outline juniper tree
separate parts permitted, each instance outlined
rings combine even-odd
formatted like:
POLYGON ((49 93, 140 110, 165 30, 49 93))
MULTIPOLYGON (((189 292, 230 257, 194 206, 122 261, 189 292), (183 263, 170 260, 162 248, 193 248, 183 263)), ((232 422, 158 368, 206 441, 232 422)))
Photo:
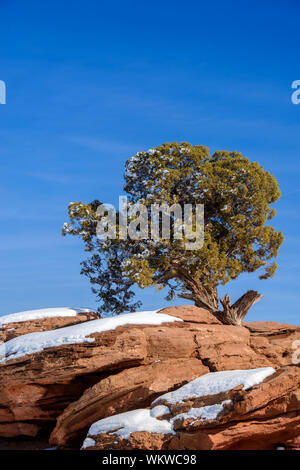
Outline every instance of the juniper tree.
MULTIPOLYGON (((139 152, 127 160, 125 167, 125 189, 129 206, 141 201, 149 210, 152 204, 163 205, 204 204, 204 242, 201 249, 187 250, 184 235, 181 240, 175 236, 174 217, 170 216, 170 239, 142 239, 118 238, 102 240, 96 236, 96 227, 99 217, 96 212, 100 202, 96 200, 91 203, 70 203, 69 210, 70 222, 64 225, 63 234, 69 233, 83 238, 86 250, 91 252, 90 258, 82 263, 82 273, 88 276, 101 304, 99 311, 118 313, 125 311, 133 311, 140 306, 140 302, 134 302, 134 285, 143 289, 149 286, 168 289, 167 299, 171 301, 176 296, 193 301, 198 306, 207 309, 225 324, 240 324, 252 305, 262 297, 257 291, 249 290, 232 305, 229 295, 219 300, 217 289, 220 284, 226 284, 244 272, 253 272, 258 270, 260 279, 266 279, 274 275, 277 267, 274 260, 283 241, 283 235, 267 223, 276 213, 270 206, 278 200, 281 194, 275 177, 256 162, 251 162, 238 152, 218 151, 210 155, 208 148, 183 142, 164 144, 145 152, 139 152)), ((115 215, 120 225, 120 212, 115 215)))

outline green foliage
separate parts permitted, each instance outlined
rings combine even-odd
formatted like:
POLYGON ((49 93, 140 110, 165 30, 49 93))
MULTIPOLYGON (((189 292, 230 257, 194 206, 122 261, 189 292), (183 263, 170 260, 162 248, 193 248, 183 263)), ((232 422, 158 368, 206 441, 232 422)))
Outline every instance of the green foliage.
POLYGON ((176 292, 183 292, 191 288, 186 282, 186 278, 198 280, 205 286, 216 287, 238 277, 243 272, 253 272, 259 269, 261 280, 274 275, 277 267, 274 261, 284 236, 266 223, 276 215, 270 205, 278 200, 281 194, 275 177, 256 162, 251 162, 237 152, 218 151, 210 157, 208 148, 184 143, 167 143, 146 152, 140 152, 126 161, 124 189, 131 205, 140 200, 149 210, 151 204, 192 204, 205 204, 205 223, 204 246, 199 250, 185 250, 184 240, 174 239, 174 217, 171 222, 171 239, 156 240, 99 240, 96 236, 96 224, 99 219, 95 212, 100 201, 94 201, 89 204, 71 203, 69 207, 70 222, 64 225, 63 234, 69 233, 81 237, 85 244, 85 249, 93 253, 91 258, 83 263, 82 273, 89 277, 102 304, 100 311, 119 313, 126 310, 135 310, 139 304, 132 301, 134 295, 132 288, 135 284, 141 288, 153 286, 169 288, 168 299, 172 298, 176 292))

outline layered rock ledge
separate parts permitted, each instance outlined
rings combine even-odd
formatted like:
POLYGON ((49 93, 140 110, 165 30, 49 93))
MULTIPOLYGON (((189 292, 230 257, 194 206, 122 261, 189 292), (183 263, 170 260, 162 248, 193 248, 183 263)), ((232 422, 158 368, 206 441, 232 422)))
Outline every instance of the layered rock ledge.
MULTIPOLYGON (((91 426, 100 420, 139 409, 149 410, 155 407, 151 404, 159 397, 209 373, 262 368, 272 368, 277 372, 249 390, 234 389, 222 395, 222 401, 231 401, 231 405, 225 404, 226 412, 211 422, 192 423, 185 419, 174 422, 174 434, 155 437, 144 434, 134 445, 132 438, 122 442, 113 436, 116 448, 204 448, 217 449, 258 446, 258 435, 271 435, 259 445, 269 449, 278 442, 289 442, 290 448, 296 448, 299 433, 300 408, 298 399, 299 367, 292 364, 293 342, 300 339, 300 327, 272 322, 249 322, 240 327, 223 325, 207 311, 193 306, 179 306, 151 312, 124 315, 115 319, 93 319, 95 314, 81 314, 71 317, 37 319, 34 326, 25 322, 17 322, 20 335, 3 337, 7 340, 1 347, 0 370, 0 436, 7 438, 22 436, 36 437, 47 432, 51 446, 80 448, 91 426), (61 324, 73 320, 77 324, 61 324)), ((221 404, 205 400, 188 403, 185 412, 192 408, 221 404)), ((99 448, 105 447, 102 435, 94 439, 99 448)), ((170 416, 162 416, 168 422, 174 418, 175 408, 170 407, 170 416)), ((13 326, 9 323, 2 327, 2 334, 7 334, 13 326)))

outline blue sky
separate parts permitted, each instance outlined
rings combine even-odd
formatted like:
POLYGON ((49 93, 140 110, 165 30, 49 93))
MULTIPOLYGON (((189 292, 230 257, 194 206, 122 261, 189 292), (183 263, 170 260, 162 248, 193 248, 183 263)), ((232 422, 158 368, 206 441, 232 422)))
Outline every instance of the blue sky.
MULTIPOLYGON (((265 298, 250 311, 249 320, 276 320, 300 324, 299 305, 300 257, 299 251, 300 193, 300 105, 291 104, 292 82, 300 78, 298 45, 300 4, 297 0, 277 1, 163 1, 88 1, 52 2, 0 0, 0 78, 7 84, 7 105, 0 105, 1 211, 0 254, 0 315, 35 308, 62 306, 96 307, 88 280, 79 275, 79 263, 85 256, 80 242, 60 235, 69 201, 89 201, 96 198, 115 203, 122 192, 122 174, 125 160, 137 151, 171 141, 184 141, 209 146, 212 152, 218 149, 238 150, 252 160, 258 161, 278 178, 283 195, 277 206, 276 228, 284 230, 285 240, 278 259, 279 268, 275 278, 260 282, 255 275, 245 275, 220 290, 230 293, 233 299, 251 287, 265 294, 265 298)), ((149 289, 137 292, 147 310, 168 305, 161 295, 149 289)))

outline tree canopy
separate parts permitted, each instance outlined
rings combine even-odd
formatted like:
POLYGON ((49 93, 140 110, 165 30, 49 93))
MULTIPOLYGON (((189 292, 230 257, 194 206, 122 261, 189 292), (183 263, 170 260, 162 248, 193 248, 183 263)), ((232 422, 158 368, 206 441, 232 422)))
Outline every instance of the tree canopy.
MULTIPOLYGON (((174 217, 170 216, 170 238, 132 240, 128 237, 102 240, 97 237, 96 228, 99 217, 96 212, 100 202, 96 200, 90 203, 74 202, 69 205, 69 222, 64 225, 63 234, 69 233, 81 237, 84 242, 86 250, 91 252, 90 258, 82 263, 82 273, 88 276, 101 304, 99 311, 115 313, 135 310, 141 304, 134 301, 133 286, 146 287, 168 288, 168 300, 176 295, 194 301, 196 305, 207 308, 225 323, 239 324, 252 304, 261 297, 257 292, 249 291, 232 306, 228 296, 221 300, 223 311, 219 310, 217 287, 220 283, 225 284, 238 277, 241 273, 259 271, 260 279, 266 279, 274 275, 277 266, 274 260, 283 241, 282 231, 277 231, 268 223, 275 215, 275 211, 271 206, 281 195, 276 178, 256 162, 251 162, 239 152, 217 151, 211 156, 207 147, 181 143, 166 143, 146 151, 142 151, 127 160, 125 167, 125 180, 124 191, 128 198, 128 208, 138 202, 144 204, 149 211, 153 204, 178 205, 183 208, 185 204, 204 204, 204 243, 200 249, 190 250, 186 248, 186 238, 176 239, 174 217)), ((120 223, 120 213, 117 211, 117 222, 120 223)))

